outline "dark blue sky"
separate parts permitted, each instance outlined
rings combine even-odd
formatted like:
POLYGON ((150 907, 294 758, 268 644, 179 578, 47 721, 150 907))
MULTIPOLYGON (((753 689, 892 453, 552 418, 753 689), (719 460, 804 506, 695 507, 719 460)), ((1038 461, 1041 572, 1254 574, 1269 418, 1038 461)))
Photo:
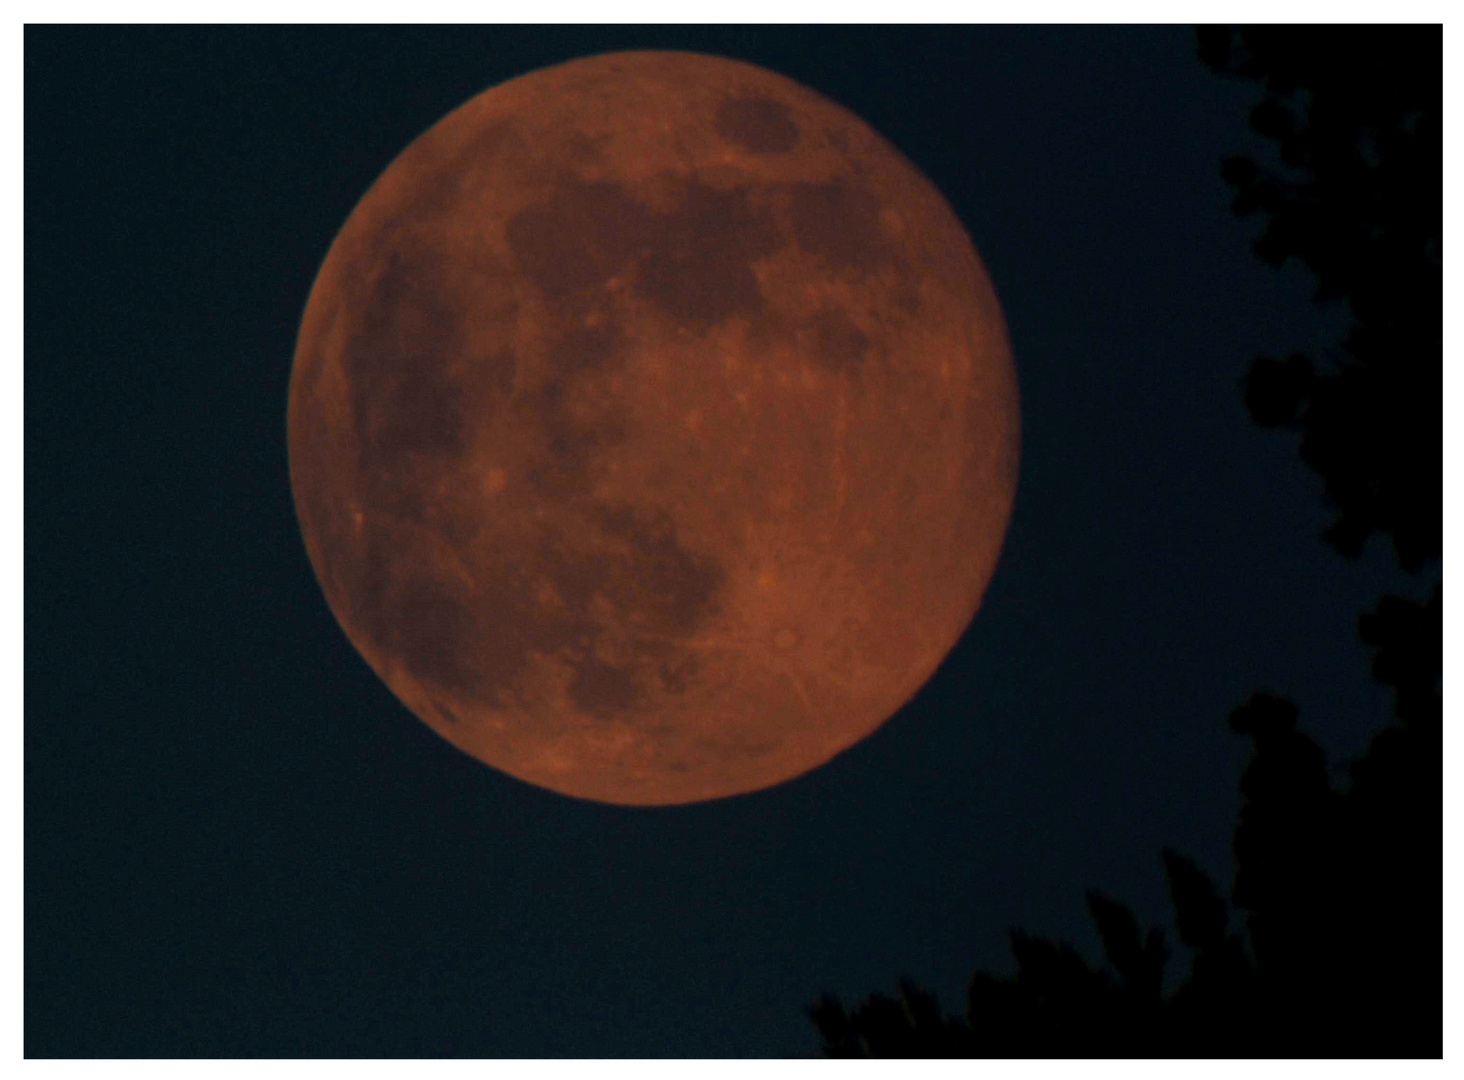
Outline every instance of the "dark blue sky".
POLYGON ((1335 764, 1359 753, 1390 712, 1355 635, 1355 616, 1398 582, 1380 540, 1349 564, 1317 538, 1329 515, 1290 438, 1251 425, 1236 384, 1252 355, 1334 345, 1343 315, 1314 308, 1304 274, 1270 272, 1248 250, 1259 224, 1234 218, 1217 168, 1224 153, 1258 147, 1245 124, 1256 88, 1215 78, 1197 60, 1190 28, 134 30, 27 28, 25 72, 26 1050, 29 1055, 801 1056, 819 1045, 800 1009, 824 989, 854 1000, 910 975, 959 1010, 973 968, 1008 972, 1007 927, 1067 938, 1096 959, 1082 893, 1098 886, 1168 926, 1160 847, 1177 846, 1228 888, 1238 778, 1248 745, 1225 728, 1226 712, 1259 686, 1292 696, 1335 764), (771 790, 708 804, 648 811, 579 802, 523 784, 463 756, 408 714, 358 657, 328 611, 301 544, 288 486, 284 418, 294 334, 316 269, 354 202, 409 140, 476 92, 530 69, 593 52, 651 46, 745 58, 800 81, 861 114, 935 180, 968 227, 1005 305, 1021 385, 1024 441, 1019 493, 1004 556, 977 619, 923 692, 874 736, 813 773, 771 790))

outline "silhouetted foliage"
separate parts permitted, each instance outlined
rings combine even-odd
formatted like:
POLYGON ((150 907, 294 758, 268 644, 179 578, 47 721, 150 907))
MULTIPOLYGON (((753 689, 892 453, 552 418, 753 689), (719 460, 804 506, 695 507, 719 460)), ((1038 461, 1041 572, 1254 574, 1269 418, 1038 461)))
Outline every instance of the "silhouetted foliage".
MULTIPOLYGON (((1341 791, 1329 782, 1323 750, 1298 728, 1295 704, 1261 691, 1229 713, 1230 728, 1254 744, 1240 781, 1243 802, 1233 841, 1235 875, 1229 903, 1197 866, 1170 848, 1162 852, 1179 942, 1191 953, 1189 971, 1172 994, 1161 990, 1168 950, 1160 929, 1142 930, 1129 908, 1099 892, 1086 895, 1107 965, 1093 969, 1072 946, 1011 931, 1014 975, 974 974, 963 1019, 945 1017, 931 994, 904 980, 898 1000, 877 994, 850 1011, 828 994, 808 1010, 831 1056, 1266 1056, 1442 1056, 1442 640, 1441 585, 1424 604, 1387 595, 1357 623, 1377 680, 1393 689, 1397 724, 1378 732, 1341 791)), ((1340 553, 1354 557, 1374 531, 1390 535, 1401 567, 1415 573, 1441 554, 1441 375, 1442 41, 1439 27, 1200 29, 1199 56, 1216 73, 1261 81, 1266 95, 1250 116, 1253 129, 1276 142, 1281 168, 1268 171, 1245 157, 1226 158, 1221 173, 1235 189, 1234 210, 1267 219, 1255 251, 1272 266, 1297 257, 1316 275, 1318 301, 1346 300, 1354 319, 1338 353, 1320 364, 1301 354, 1255 360, 1242 386, 1255 422, 1299 431, 1301 458, 1321 475, 1337 515, 1324 537, 1340 553)))
POLYGON ((1235 191, 1233 207, 1241 215, 1261 213, 1267 221, 1254 251, 1274 267, 1297 258, 1315 275, 1317 299, 1347 301, 1353 321, 1338 353, 1317 364, 1300 353, 1254 360, 1244 381, 1245 401, 1258 424, 1301 432, 1300 456, 1324 478, 1326 494, 1339 511, 1325 536, 1343 555, 1356 556, 1373 530, 1391 535, 1400 562, 1411 571, 1441 553, 1442 105, 1442 35, 1439 26, 1395 27, 1317 27, 1201 28, 1198 41, 1201 59, 1218 73, 1261 81, 1266 95, 1250 114, 1253 129, 1276 143, 1279 168, 1265 169, 1246 156, 1227 157, 1221 173, 1235 191))
POLYGON ((907 980, 901 980, 898 1000, 875 993, 849 1016, 836 999, 826 996, 808 1010, 823 1033, 826 1055, 833 1057, 952 1057, 966 1055, 967 1041, 962 1025, 944 1017, 934 996, 907 980))

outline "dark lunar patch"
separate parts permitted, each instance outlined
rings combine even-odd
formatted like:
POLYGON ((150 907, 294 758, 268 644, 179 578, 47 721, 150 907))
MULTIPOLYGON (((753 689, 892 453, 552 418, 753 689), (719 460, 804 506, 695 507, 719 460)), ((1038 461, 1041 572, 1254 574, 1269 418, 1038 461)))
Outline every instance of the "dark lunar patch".
POLYGON ((618 274, 679 322, 699 325, 763 305, 749 261, 780 246, 767 214, 749 207, 745 192, 719 193, 703 185, 687 184, 679 206, 660 214, 639 205, 618 185, 569 182, 546 203, 524 210, 509 221, 509 240, 522 271, 556 308, 557 331, 540 366, 506 351, 452 367, 461 339, 442 267, 429 252, 408 247, 390 254, 347 344, 346 366, 357 423, 367 534, 358 550, 352 597, 355 622, 375 645, 443 695, 504 706, 532 699, 537 688, 526 684, 536 656, 559 657, 570 666, 566 693, 588 716, 631 715, 656 685, 683 686, 696 661, 678 643, 713 612, 724 577, 719 563, 681 548, 669 514, 597 505, 590 498, 596 458, 625 435, 614 404, 602 398, 599 375, 618 362, 624 342, 615 321, 586 328, 587 295, 618 274), (552 509, 539 538, 489 558, 474 542, 482 523, 434 494, 471 440, 466 415, 488 425, 510 399, 528 437, 522 468, 533 499, 552 509), (467 558, 473 582, 459 580, 445 545, 467 558))
POLYGON ((390 532, 368 520, 364 558, 359 561, 359 574, 351 592, 353 614, 365 622, 371 622, 371 613, 383 605, 390 582, 390 565, 389 552, 391 541, 390 532))
POLYGON ((513 215, 507 223, 507 240, 522 270, 547 297, 562 300, 580 290, 602 286, 650 244, 654 231, 651 212, 617 184, 604 182, 586 183, 570 178, 561 180, 549 202, 529 206, 513 215))
MULTIPOLYGON (((501 557, 496 566, 478 567, 475 587, 458 582, 417 532, 389 525, 378 526, 367 536, 367 557, 352 595, 356 622, 379 649, 402 662, 413 676, 446 693, 503 706, 533 693, 523 682, 534 654, 559 657, 571 667, 567 694, 587 714, 606 718, 634 712, 658 682, 676 691, 696 669, 696 657, 677 643, 714 613, 726 574, 716 561, 681 548, 668 515, 619 507, 590 507, 588 524, 562 534, 547 531, 540 541, 501 557), (546 587, 558 600, 547 605, 541 596, 546 587), (611 645, 609 660, 596 644, 611 645)), ((457 720, 439 701, 433 701, 450 724, 457 720)))
POLYGON ((682 687, 695 666, 695 656, 682 651, 675 639, 690 633, 713 613, 725 575, 717 561, 689 552, 679 545, 670 518, 662 512, 637 511, 626 507, 596 507, 592 514, 599 528, 578 543, 547 546, 542 563, 550 582, 567 607, 559 652, 574 670, 569 693, 576 705, 591 715, 606 717, 631 710, 642 702, 657 679, 673 690, 682 687), (594 641, 605 630, 588 614, 599 602, 629 638, 616 647, 627 656, 623 663, 611 664, 595 654, 594 641))
POLYGON ((778 233, 768 213, 750 205, 745 188, 725 193, 694 181, 683 185, 679 203, 671 211, 657 212, 637 201, 619 184, 564 179, 549 201, 525 208, 508 220, 508 241, 522 271, 551 301, 563 302, 585 292, 602 288, 609 279, 630 268, 637 293, 678 321, 702 328, 737 314, 758 311, 764 304, 750 263, 780 247, 778 233))
POLYGON ((435 534, 457 552, 464 551, 479 535, 483 527, 474 503, 456 504, 449 500, 430 500, 427 504, 427 509, 421 520, 435 534))
POLYGON ((456 726, 459 722, 458 718, 454 712, 440 700, 432 699, 435 709, 442 720, 448 724, 456 726))
POLYGON ((556 375, 563 377, 573 375, 583 371, 603 368, 616 352, 620 344, 620 336, 610 325, 592 327, 577 326, 557 342, 551 350, 550 359, 556 375))
POLYGON ((812 324, 811 345, 814 358, 823 366, 839 374, 853 374, 862 368, 870 341, 842 309, 826 309, 817 315, 812 324))
POLYGON ((897 310, 908 318, 919 314, 923 305, 922 301, 919 276, 911 269, 908 261, 902 260, 901 267, 897 282, 897 289, 895 299, 897 310))
POLYGON ((602 400, 593 405, 590 415, 577 416, 569 403, 577 388, 585 389, 579 378, 607 368, 624 347, 619 329, 609 323, 593 327, 574 325, 551 346, 548 354, 550 381, 519 400, 538 415, 537 429, 545 434, 544 454, 535 460, 528 470, 529 483, 542 491, 561 495, 584 490, 589 485, 592 463, 598 452, 624 438, 621 423, 602 400))
POLYGON ((392 385, 388 401, 376 422, 371 425, 368 440, 374 453, 395 456, 413 453, 455 457, 465 448, 465 429, 460 407, 460 390, 439 372, 426 368, 418 372, 408 371, 392 385))
POLYGON ((632 553, 616 599, 618 608, 628 616, 639 615, 653 632, 687 633, 706 616, 724 577, 720 566, 715 560, 686 551, 678 544, 672 520, 664 511, 620 506, 601 508, 597 514, 607 535, 629 546, 632 553))
POLYGON ((724 139, 757 153, 782 153, 790 151, 797 145, 800 135, 799 127, 790 119, 790 111, 786 105, 772 100, 759 98, 738 98, 725 101, 717 109, 716 130, 724 139))
MULTIPOLYGON (((412 575, 397 584, 381 613, 387 616, 376 628, 391 655, 402 661, 415 676, 447 690, 469 694, 477 687, 480 673, 476 670, 472 613, 463 600, 451 592, 447 584, 427 575, 412 575)), ((398 566, 404 560, 398 554, 398 566)))
POLYGON ((735 314, 755 312, 765 306, 751 262, 779 248, 777 232, 767 214, 749 204, 745 188, 723 193, 695 181, 686 186, 681 202, 674 211, 656 216, 654 245, 640 266, 636 279, 637 292, 659 306, 674 319, 702 327, 722 321, 735 314))
POLYGON ((345 346, 343 361, 349 385, 361 453, 361 471, 369 476, 393 472, 410 456, 457 457, 465 447, 466 431, 460 403, 461 394, 450 375, 458 317, 443 285, 438 258, 423 250, 405 249, 391 254, 345 346))
POLYGON ((519 566, 499 565, 493 574, 480 583, 482 594, 476 601, 484 624, 473 641, 479 681, 475 689, 479 697, 502 707, 521 695, 521 680, 533 653, 553 654, 575 640, 579 632, 572 616, 548 614, 537 605, 534 592, 537 579, 530 564, 519 566))
POLYGON ((578 420, 566 402, 566 382, 555 381, 548 384, 523 399, 524 405, 536 412, 539 421, 534 427, 544 435, 543 453, 534 457, 527 473, 529 484, 544 493, 559 496, 581 493, 588 488, 592 480, 591 467, 598 452, 623 440, 625 434, 622 422, 613 416, 597 416, 589 423, 578 420))
POLYGON ((585 616, 595 594, 604 592, 610 575, 611 566, 609 554, 589 551, 588 545, 561 542, 548 546, 542 551, 538 568, 544 575, 569 612, 585 616))
POLYGON ((660 678, 666 689, 672 693, 679 693, 685 690, 700 668, 699 657, 693 651, 669 655, 661 660, 659 667, 660 678))
MULTIPOLYGON (((517 685, 533 648, 552 650, 563 643, 539 618, 521 580, 506 571, 485 578, 474 593, 450 576, 450 571, 434 562, 434 554, 403 531, 383 528, 369 536, 368 563, 358 588, 355 610, 366 636, 386 654, 402 662, 415 678, 461 697, 504 704, 501 691, 517 685)), ((434 702, 450 723, 457 720, 438 702, 434 702)))
POLYGON ((894 254, 879 225, 880 202, 869 191, 843 180, 823 184, 801 183, 792 185, 791 225, 799 246, 804 252, 824 257, 834 268, 855 270, 865 274, 877 272, 892 263, 894 254))
POLYGON ((618 667, 604 662, 591 655, 575 664, 573 677, 568 688, 569 699, 581 709, 594 716, 608 717, 637 705, 645 695, 638 673, 630 667, 618 667))
POLYGON ((518 362, 514 352, 502 350, 492 356, 483 359, 472 365, 475 369, 481 385, 487 388, 492 397, 501 401, 511 396, 515 386, 518 362))

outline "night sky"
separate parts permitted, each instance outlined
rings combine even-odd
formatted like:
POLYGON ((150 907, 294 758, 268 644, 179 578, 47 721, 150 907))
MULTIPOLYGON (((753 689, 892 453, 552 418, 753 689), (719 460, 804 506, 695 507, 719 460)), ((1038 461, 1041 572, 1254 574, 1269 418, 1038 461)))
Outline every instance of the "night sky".
MULTIPOLYGON (((1260 223, 1235 218, 1217 166, 1228 151, 1266 152, 1245 124, 1257 87, 1216 78, 1196 59, 1192 29, 906 28, 28 29, 25 35, 25 1043, 28 1056, 805 1056, 819 1048, 802 1008, 825 990, 852 1002, 911 976, 958 1012, 973 969, 1009 972, 1008 927, 1070 940, 1096 961, 1083 890, 1096 886, 1131 903, 1142 921, 1170 926, 1160 848, 1175 845, 1228 889, 1238 776, 1250 744, 1226 730, 1226 712, 1261 686, 1292 697, 1338 770, 1390 716, 1388 695, 1371 682, 1354 620, 1386 588, 1417 595, 1379 539, 1350 564, 1318 539, 1330 516, 1290 437, 1251 424, 1237 382, 1255 353, 1321 352, 1340 339, 1344 313, 1312 306, 1305 273, 1269 271, 1249 251, 1260 223), (330 614, 305 553, 288 486, 284 409, 295 335, 313 278, 337 230, 373 180, 408 142, 465 99, 507 78, 580 55, 625 48, 681 48, 744 59, 796 79, 858 113, 913 160, 946 195, 974 239, 1004 304, 1022 391, 1021 481, 1006 548, 979 614, 931 682, 876 734, 813 773, 770 790, 701 805, 640 810, 577 801, 519 782, 459 753, 412 716, 365 665, 330 614)), ((1189 962, 1176 942, 1171 979, 1189 962)))

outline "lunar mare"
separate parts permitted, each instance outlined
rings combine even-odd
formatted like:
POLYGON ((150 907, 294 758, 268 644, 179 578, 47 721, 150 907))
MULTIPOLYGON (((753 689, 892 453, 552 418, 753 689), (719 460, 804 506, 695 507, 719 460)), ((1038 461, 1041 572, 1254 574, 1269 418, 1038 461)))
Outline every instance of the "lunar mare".
POLYGON ((958 220, 931 183, 859 118, 790 80, 740 62, 682 52, 602 54, 534 72, 479 94, 414 140, 366 193, 336 238, 313 285, 297 343, 287 414, 291 479, 304 542, 330 608, 357 649, 404 704, 453 745, 512 776, 576 797, 635 805, 685 803, 760 789, 808 771, 869 734, 915 694, 968 624, 995 567, 1014 497, 1019 442, 1017 388, 1002 315, 986 272, 958 220))

